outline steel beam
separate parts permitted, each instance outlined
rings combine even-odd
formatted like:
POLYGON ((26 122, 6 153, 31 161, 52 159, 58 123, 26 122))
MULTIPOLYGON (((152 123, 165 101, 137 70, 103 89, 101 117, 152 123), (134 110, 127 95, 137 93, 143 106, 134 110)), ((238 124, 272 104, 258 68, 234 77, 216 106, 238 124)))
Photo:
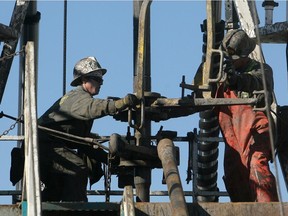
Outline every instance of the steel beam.
MULTIPOLYGON (((141 110, 144 110, 145 102, 144 92, 151 92, 150 60, 150 7, 152 0, 146 0, 142 1, 134 0, 134 18, 139 16, 139 23, 136 23, 138 33, 137 38, 134 37, 135 44, 137 40, 137 49, 134 55, 138 59, 134 59, 135 63, 134 80, 134 91, 139 99, 141 100, 141 110)), ((147 202, 150 200, 149 193, 151 182, 151 169, 143 167, 141 168, 135 168, 135 173, 134 182, 137 194, 136 201, 147 202)), ((134 125, 129 125, 137 129, 135 130, 136 146, 147 146, 151 144, 149 138, 151 135, 151 120, 145 118, 145 112, 137 111, 134 125)))
POLYGON ((17 33, 11 28, 7 26, 0 23, 0 41, 11 40, 13 40, 17 39, 17 33))
POLYGON ((17 0, 15 4, 14 10, 12 16, 9 27, 14 31, 17 32, 17 39, 10 41, 6 42, 3 47, 2 54, 1 52, 0 71, 0 103, 1 103, 5 88, 14 56, 18 42, 19 37, 22 30, 23 23, 26 16, 28 6, 30 1, 28 0, 17 0))
POLYGON ((41 216, 41 199, 40 178, 38 148, 37 118, 36 103, 35 73, 34 62, 34 46, 33 42, 28 42, 25 50, 26 54, 25 79, 25 88, 24 111, 25 137, 25 169, 24 174, 25 188, 25 192, 22 198, 26 201, 27 199, 27 212, 29 216, 41 216))

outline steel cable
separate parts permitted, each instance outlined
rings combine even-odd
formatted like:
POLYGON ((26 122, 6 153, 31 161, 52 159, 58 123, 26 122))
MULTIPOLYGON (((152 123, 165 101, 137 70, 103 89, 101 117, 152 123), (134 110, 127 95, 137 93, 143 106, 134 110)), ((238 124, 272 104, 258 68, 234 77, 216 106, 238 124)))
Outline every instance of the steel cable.
POLYGON ((67 51, 67 0, 64 0, 64 18, 63 31, 64 29, 63 36, 63 95, 65 95, 66 91, 66 67, 67 51))
MULTIPOLYGON (((276 186, 277 192, 279 198, 280 206, 280 216, 284 216, 284 208, 280 191, 279 182, 279 176, 278 165, 275 157, 274 136, 273 132, 272 123, 273 119, 269 113, 271 112, 271 108, 269 104, 269 100, 268 97, 269 93, 267 89, 266 78, 264 71, 264 60, 261 59, 259 62, 260 62, 260 68, 262 72, 263 86, 265 101, 265 112, 267 113, 269 128, 270 142, 273 162, 275 169, 276 186)), ((257 23, 258 23, 256 6, 255 1, 253 1, 252 14, 252 18, 255 26, 254 26, 256 37, 256 42, 258 45, 259 53, 262 53, 261 41, 260 40, 259 27, 257 23)))

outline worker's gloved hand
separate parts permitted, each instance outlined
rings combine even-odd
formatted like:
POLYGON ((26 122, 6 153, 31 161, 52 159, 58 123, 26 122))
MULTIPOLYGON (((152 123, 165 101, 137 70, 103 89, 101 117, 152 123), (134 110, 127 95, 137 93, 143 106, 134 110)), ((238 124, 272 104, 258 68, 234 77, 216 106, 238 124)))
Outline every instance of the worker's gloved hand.
POLYGON ((125 109, 129 107, 135 107, 138 103, 139 105, 139 101, 138 99, 135 95, 131 94, 127 94, 125 97, 116 101, 115 102, 115 106, 117 110, 121 110, 120 111, 125 109))
POLYGON ((223 71, 226 73, 231 73, 233 70, 233 66, 231 61, 227 59, 223 62, 223 71))
POLYGON ((224 66, 223 67, 224 73, 228 74, 227 75, 227 78, 225 82, 225 87, 229 87, 229 89, 233 90, 237 89, 237 84, 239 76, 239 75, 236 74, 235 71, 230 63, 231 62, 225 62, 224 66))
POLYGON ((238 79, 239 76, 235 74, 227 74, 227 79, 225 84, 232 90, 233 90, 237 89, 237 85, 238 79))

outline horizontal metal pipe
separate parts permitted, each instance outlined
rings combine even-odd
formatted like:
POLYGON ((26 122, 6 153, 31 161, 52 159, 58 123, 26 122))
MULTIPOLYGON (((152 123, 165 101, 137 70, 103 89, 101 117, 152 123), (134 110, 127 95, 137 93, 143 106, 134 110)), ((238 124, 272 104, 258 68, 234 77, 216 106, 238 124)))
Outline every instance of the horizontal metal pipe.
MULTIPOLYGON (((216 196, 214 195, 221 196, 228 196, 228 193, 224 191, 184 191, 184 195, 187 196, 192 196, 195 194, 199 195, 212 196, 216 196)), ((0 190, 0 196, 20 195, 22 194, 22 191, 20 190, 0 190)), ((87 195, 90 196, 102 196, 108 193, 104 190, 87 190, 87 195)), ((168 196, 168 191, 150 191, 150 196, 168 196)), ((123 190, 111 190, 110 192, 109 190, 109 195, 114 196, 123 196, 123 190)), ((133 190, 133 194, 136 195, 135 190, 133 190)))
POLYGON ((195 99, 189 98, 183 98, 185 99, 177 98, 158 98, 152 105, 151 103, 151 107, 161 107, 180 106, 194 107, 199 106, 214 106, 233 105, 243 105, 241 104, 253 105, 257 103, 257 98, 248 98, 243 99, 241 98, 237 99, 233 99, 209 98, 206 99, 202 98, 193 98, 195 99))
POLYGON ((82 137, 55 130, 53 129, 38 125, 38 128, 41 130, 45 131, 49 134, 55 137, 57 137, 61 139, 68 140, 72 142, 77 143, 83 145, 90 146, 92 147, 91 143, 92 144, 94 144, 101 148, 101 149, 109 151, 109 148, 108 148, 97 141, 98 140, 93 138, 87 137, 82 137))
POLYGON ((110 136, 109 149, 110 153, 113 155, 118 154, 116 155, 123 156, 124 156, 125 159, 125 155, 130 158, 145 159, 154 159, 152 160, 158 159, 157 150, 152 146, 138 146, 131 144, 127 143, 124 139, 120 138, 122 137, 118 134, 115 133, 110 136))
POLYGON ((15 136, 11 135, 13 136, 5 135, 7 136, 1 136, 0 139, 2 141, 19 141, 24 140, 24 136, 15 136))

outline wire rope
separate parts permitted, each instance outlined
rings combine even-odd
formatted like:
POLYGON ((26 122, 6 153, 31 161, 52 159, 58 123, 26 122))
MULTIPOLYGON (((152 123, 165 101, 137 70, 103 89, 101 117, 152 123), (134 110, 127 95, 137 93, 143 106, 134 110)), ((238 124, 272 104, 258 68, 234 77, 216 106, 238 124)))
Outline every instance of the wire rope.
POLYGON ((65 95, 66 91, 66 68, 67 52, 67 0, 64 0, 64 15, 63 32, 63 95, 65 95))
MULTIPOLYGON (((284 208, 280 191, 279 180, 279 176, 278 165, 275 156, 274 138, 272 124, 273 119, 272 118, 270 114, 271 108, 269 104, 268 93, 266 81, 266 77, 264 71, 264 64, 263 59, 260 59, 260 68, 262 72, 263 85, 265 101, 265 110, 267 114, 269 128, 270 142, 272 155, 273 163, 275 168, 276 188, 279 199, 280 204, 279 209, 280 207, 280 216, 284 216, 284 208)), ((252 1, 253 4, 252 9, 252 18, 254 23, 254 27, 256 36, 256 42, 258 45, 259 53, 262 53, 262 48, 260 38, 259 28, 258 23, 256 6, 255 1, 252 1)))

